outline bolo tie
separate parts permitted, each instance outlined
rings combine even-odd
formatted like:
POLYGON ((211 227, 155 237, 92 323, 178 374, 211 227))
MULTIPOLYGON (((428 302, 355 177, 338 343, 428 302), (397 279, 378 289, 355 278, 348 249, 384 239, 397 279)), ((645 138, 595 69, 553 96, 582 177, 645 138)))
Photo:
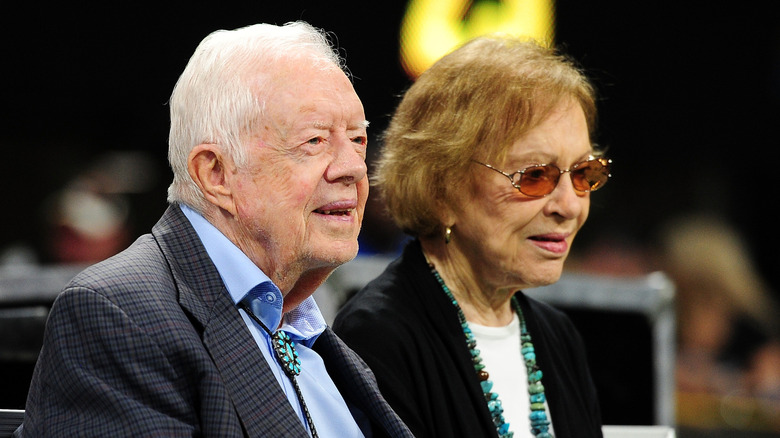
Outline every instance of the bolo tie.
POLYGON ((315 426, 306 404, 299 385, 296 378, 301 372, 301 362, 294 347, 294 343, 287 333, 281 330, 272 333, 267 326, 257 317, 245 303, 241 303, 240 306, 251 318, 261 326, 271 339, 274 352, 278 362, 290 380, 294 388, 310 430, 312 438, 318 438, 315 426))

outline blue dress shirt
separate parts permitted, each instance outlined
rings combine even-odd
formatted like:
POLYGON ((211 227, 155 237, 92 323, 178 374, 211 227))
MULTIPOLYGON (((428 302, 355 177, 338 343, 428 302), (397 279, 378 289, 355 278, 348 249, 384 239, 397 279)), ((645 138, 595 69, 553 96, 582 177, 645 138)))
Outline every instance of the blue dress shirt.
MULTIPOLYGON (((321 358, 311 347, 318 337, 326 329, 326 324, 314 299, 310 296, 292 311, 282 316, 283 297, 277 286, 235 245, 201 215, 185 205, 180 205, 181 209, 193 226, 220 275, 233 301, 238 305, 256 287, 262 291, 250 305, 257 317, 273 332, 277 327, 286 332, 293 340, 301 362, 302 371, 297 379, 307 407, 320 437, 364 437, 363 433, 329 375, 321 358)), ((254 339, 303 424, 308 430, 308 425, 293 386, 276 359, 269 335, 243 311, 239 311, 254 339)), ((360 418, 361 423, 366 419, 360 418)))

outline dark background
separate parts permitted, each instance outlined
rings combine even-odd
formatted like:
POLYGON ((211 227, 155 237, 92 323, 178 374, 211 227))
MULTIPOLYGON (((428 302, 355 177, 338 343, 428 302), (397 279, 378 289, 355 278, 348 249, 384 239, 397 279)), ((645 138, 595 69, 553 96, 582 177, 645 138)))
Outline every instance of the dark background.
MULTIPOLYGON (((557 44, 579 61, 596 84, 601 98, 599 143, 607 145, 615 162, 613 181, 595 197, 590 221, 581 236, 580 252, 603 240, 652 248, 659 226, 674 216, 695 211, 714 212, 735 224, 747 237, 760 268, 775 290, 779 289, 780 260, 777 256, 778 140, 780 93, 780 17, 767 1, 716 2, 708 1, 655 2, 562 0, 557 5, 557 44)), ((354 77, 356 89, 364 103, 373 136, 381 132, 401 93, 409 83, 398 62, 398 29, 404 10, 404 1, 288 1, 281 2, 157 3, 115 2, 96 4, 65 2, 2 6, 2 112, 0 118, 0 145, 4 154, 5 204, 0 230, 0 247, 26 241, 40 245, 40 204, 47 195, 56 190, 105 151, 147 151, 153 159, 147 174, 154 187, 135 198, 134 233, 146 232, 165 208, 165 188, 171 176, 166 163, 168 120, 167 100, 178 76, 198 42, 211 31, 259 22, 278 23, 301 19, 335 33, 354 77)))

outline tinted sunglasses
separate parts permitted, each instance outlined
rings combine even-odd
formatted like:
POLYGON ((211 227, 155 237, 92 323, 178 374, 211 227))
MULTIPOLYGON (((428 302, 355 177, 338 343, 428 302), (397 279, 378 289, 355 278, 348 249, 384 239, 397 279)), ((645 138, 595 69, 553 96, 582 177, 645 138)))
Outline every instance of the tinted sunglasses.
POLYGON ((514 187, 527 196, 536 197, 543 197, 553 192, 557 186, 563 173, 569 173, 575 190, 581 193, 591 192, 600 189, 611 177, 610 171, 612 160, 592 157, 587 160, 575 164, 568 169, 563 170, 552 164, 532 165, 510 174, 502 171, 490 165, 475 160, 475 162, 506 176, 514 187))

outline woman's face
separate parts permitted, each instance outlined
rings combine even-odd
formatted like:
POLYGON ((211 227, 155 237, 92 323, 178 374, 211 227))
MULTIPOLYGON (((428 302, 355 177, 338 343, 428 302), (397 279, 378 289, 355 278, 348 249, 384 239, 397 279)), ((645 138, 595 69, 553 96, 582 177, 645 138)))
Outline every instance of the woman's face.
MULTIPOLYGON (((545 197, 535 198, 524 195, 512 186, 508 178, 484 166, 474 163, 472 167, 476 182, 459 197, 453 209, 454 216, 453 237, 448 249, 460 254, 483 289, 517 289, 541 286, 558 281, 575 235, 587 219, 590 204, 589 193, 576 192, 568 173, 562 174, 555 190, 545 197)), ((535 164, 553 164, 564 170, 588 158, 592 151, 586 120, 580 105, 572 101, 565 101, 547 119, 513 143, 503 163, 487 163, 509 174, 535 164)))

